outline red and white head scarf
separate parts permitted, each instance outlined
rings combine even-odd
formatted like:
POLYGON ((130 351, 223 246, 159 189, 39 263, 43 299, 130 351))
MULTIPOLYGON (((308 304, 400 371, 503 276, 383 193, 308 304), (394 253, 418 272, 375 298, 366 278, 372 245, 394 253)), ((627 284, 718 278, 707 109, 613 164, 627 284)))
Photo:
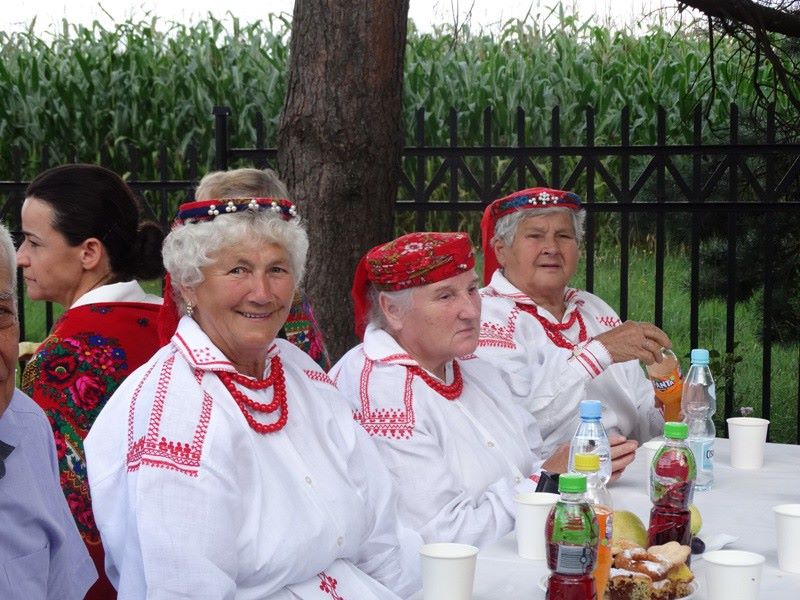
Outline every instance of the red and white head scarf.
POLYGON ((374 284, 379 290, 396 291, 440 281, 453 277, 473 268, 475 264, 475 255, 469 236, 465 233, 416 232, 407 234, 387 243, 374 247, 363 256, 357 267, 351 293, 354 304, 356 334, 362 339, 366 326, 366 319, 370 308, 368 294, 370 284, 374 284))
POLYGON ((515 212, 531 209, 567 208, 577 212, 581 210, 581 199, 577 194, 568 191, 537 187, 520 190, 510 195, 496 200, 489 204, 484 211, 481 223, 482 247, 484 255, 483 271, 484 275, 484 283, 488 283, 494 272, 499 266, 492 243, 496 224, 499 219, 515 212))

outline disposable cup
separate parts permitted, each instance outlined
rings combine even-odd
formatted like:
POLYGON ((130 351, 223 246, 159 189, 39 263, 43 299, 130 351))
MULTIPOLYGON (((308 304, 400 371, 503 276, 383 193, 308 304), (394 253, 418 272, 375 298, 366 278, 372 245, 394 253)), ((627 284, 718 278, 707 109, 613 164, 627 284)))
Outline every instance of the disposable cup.
POLYGON ((800 573, 800 504, 784 504, 773 507, 776 518, 777 548, 779 568, 784 571, 800 573))
POLYGON ((704 554, 707 589, 707 600, 756 600, 759 596, 759 590, 762 567, 765 559, 762 555, 746 551, 730 550, 709 551, 704 554))
POLYGON ((541 560, 545 559, 546 546, 545 541, 545 526, 549 512, 560 496, 554 493, 537 492, 521 493, 514 497, 516 508, 516 514, 515 531, 519 556, 528 559, 541 560))
POLYGON ((647 459, 647 463, 648 469, 650 465, 651 465, 656 452, 663 444, 664 440, 660 438, 656 438, 644 443, 641 446, 644 450, 646 454, 645 455, 647 459))
POLYGON ((743 469, 757 469, 763 467, 765 444, 769 420, 751 417, 735 417, 727 419, 730 443, 731 464, 734 468, 743 469))
POLYGON ((451 543, 433 543, 424 545, 420 550, 422 560, 423 600, 471 600, 478 548, 470 545, 451 543))

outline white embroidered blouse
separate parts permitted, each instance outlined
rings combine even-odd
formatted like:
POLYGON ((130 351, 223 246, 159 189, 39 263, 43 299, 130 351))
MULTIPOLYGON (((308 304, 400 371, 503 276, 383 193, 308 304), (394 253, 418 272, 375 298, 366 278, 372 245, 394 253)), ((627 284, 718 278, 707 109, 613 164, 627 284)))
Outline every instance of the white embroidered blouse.
MULTIPOLYGON (((351 404, 356 418, 373 437, 394 479, 400 494, 399 512, 401 519, 420 533, 425 542, 455 542, 484 546, 503 536, 513 528, 515 510, 512 499, 516 493, 536 490, 530 475, 537 475, 542 462, 539 453, 541 439, 535 420, 507 396, 511 393, 495 368, 474 356, 458 359, 463 379, 463 390, 458 398, 450 401, 430 387, 424 380, 407 369, 406 365, 418 365, 386 331, 368 325, 363 343, 349 351, 329 373, 351 404)), ((454 370, 452 361, 446 365, 446 384, 453 383, 454 370)))
MULTIPOLYGON (((391 480, 368 436, 356 425, 339 392, 311 358, 288 342, 276 340, 269 356, 279 355, 284 368, 288 403, 288 422, 282 430, 262 435, 250 428, 242 412, 213 370, 234 371, 233 366, 192 319, 184 316, 172 341, 126 379, 99 416, 85 442, 94 512, 105 548, 107 573, 123 598, 291 599, 380 600, 409 596, 419 588, 419 535, 398 526, 391 480)), ((270 403, 274 387, 261 390, 240 389, 257 402, 270 403)))
POLYGON ((590 339, 620 324, 619 316, 600 298, 587 292, 569 288, 565 292, 566 311, 560 323, 573 322, 571 326, 558 332, 564 337, 549 333, 537 318, 518 305, 523 305, 551 323, 559 324, 558 320, 546 310, 536 306, 528 296, 515 287, 497 270, 488 286, 482 289, 481 334, 477 354, 501 369, 504 378, 528 411, 537 418, 544 440, 544 453, 550 453, 560 443, 569 442, 578 425, 578 403, 585 399, 600 399, 603 404, 603 423, 608 433, 617 432, 642 442, 662 433, 663 417, 655 405, 654 392, 651 384, 637 361, 612 364, 612 359, 602 344, 590 339), (560 347, 555 340, 566 341, 566 347, 560 347))

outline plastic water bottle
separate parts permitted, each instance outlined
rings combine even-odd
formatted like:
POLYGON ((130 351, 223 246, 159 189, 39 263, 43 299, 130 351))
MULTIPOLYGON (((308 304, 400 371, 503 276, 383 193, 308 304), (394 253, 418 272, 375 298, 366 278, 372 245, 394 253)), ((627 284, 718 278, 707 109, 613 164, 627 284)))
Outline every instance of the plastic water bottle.
POLYGON ((697 466, 696 490, 709 490, 714 484, 713 462, 715 433, 715 427, 712 417, 716 410, 715 384, 709 366, 709 352, 705 349, 692 349, 691 354, 691 365, 684 382, 681 406, 685 422, 688 426, 687 444, 694 454, 697 466))
POLYGON ((671 349, 662 348, 661 351, 663 359, 660 363, 656 362, 646 366, 647 372, 653 386, 655 396, 663 407, 665 421, 677 421, 681 420, 680 414, 683 382, 680 364, 676 355, 671 349))
POLYGON ((597 596, 592 572, 595 564, 598 541, 598 527, 592 505, 585 499, 586 479, 583 474, 571 473, 559 476, 559 491, 562 495, 549 513, 545 528, 546 553, 547 563, 551 573, 548 580, 546 600, 596 600, 597 596))
POLYGON ((650 469, 649 484, 652 506, 648 530, 648 546, 660 545, 673 541, 689 546, 691 541, 690 514, 689 508, 693 500, 696 466, 694 455, 685 442, 688 431, 686 423, 666 422, 664 428, 665 441, 656 452, 650 469))
POLYGON ((613 505, 611 495, 602 480, 599 470, 599 457, 595 454, 576 454, 575 459, 576 472, 585 474, 587 479, 586 500, 593 506, 599 529, 599 539, 595 567, 593 574, 598 599, 604 599, 612 562, 611 546, 613 533, 613 505))
POLYGON ((576 472, 575 465, 575 454, 598 454, 600 462, 600 473, 604 484, 608 483, 612 471, 611 467, 610 444, 606 433, 601 421, 602 403, 597 400, 585 400, 580 403, 579 413, 581 421, 571 441, 569 459, 569 472, 576 472))

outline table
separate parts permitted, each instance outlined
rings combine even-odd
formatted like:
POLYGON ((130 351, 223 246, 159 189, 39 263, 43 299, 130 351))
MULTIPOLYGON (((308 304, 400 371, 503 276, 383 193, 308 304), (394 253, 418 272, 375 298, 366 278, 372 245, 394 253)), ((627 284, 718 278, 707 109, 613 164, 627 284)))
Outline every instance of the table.
MULTIPOLYGON (((715 443, 715 485, 711 491, 695 492, 694 502, 702 514, 703 526, 699 537, 704 538, 723 533, 739 537, 725 548, 753 551, 765 556, 760 597, 764 600, 797 600, 800 596, 800 575, 779 571, 777 560, 775 522, 772 506, 785 503, 800 503, 800 445, 767 444, 764 469, 754 471, 735 470, 730 465, 729 440, 717 439, 715 443)), ((544 600, 545 594, 537 583, 548 572, 544 561, 533 561, 517 557, 515 539, 513 533, 481 551, 478 558, 473 600, 544 600)), ((610 486, 615 510, 629 510, 640 516, 646 527, 651 506, 647 486, 646 450, 639 449, 635 460, 618 481, 610 486)), ((704 561, 696 555, 692 558, 692 569, 701 586, 694 596, 695 600, 705 600, 704 561)), ((422 599, 421 593, 414 596, 414 600, 422 599)))

